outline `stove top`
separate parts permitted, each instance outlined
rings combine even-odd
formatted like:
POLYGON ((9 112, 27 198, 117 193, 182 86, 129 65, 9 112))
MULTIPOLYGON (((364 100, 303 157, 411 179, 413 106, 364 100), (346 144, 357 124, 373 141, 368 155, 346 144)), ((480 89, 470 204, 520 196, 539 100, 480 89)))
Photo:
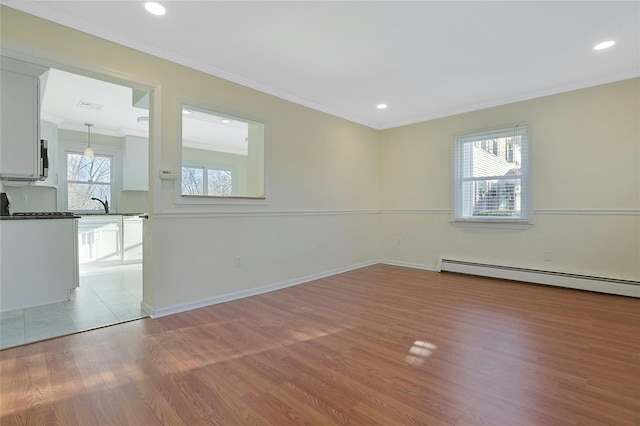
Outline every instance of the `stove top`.
POLYGON ((38 217, 61 216, 73 216, 76 214, 72 212, 16 212, 12 214, 14 215, 12 216, 19 216, 38 217))

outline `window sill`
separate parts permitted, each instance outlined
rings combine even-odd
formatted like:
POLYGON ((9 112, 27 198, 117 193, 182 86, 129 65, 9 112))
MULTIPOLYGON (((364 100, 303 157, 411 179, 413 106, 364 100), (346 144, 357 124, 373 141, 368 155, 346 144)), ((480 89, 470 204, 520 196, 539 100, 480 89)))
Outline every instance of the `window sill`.
POLYGON ((517 219, 513 220, 497 219, 474 220, 472 219, 465 220, 455 219, 450 221, 451 224, 456 227, 488 228, 501 229, 514 229, 518 230, 529 229, 534 225, 530 221, 517 219))

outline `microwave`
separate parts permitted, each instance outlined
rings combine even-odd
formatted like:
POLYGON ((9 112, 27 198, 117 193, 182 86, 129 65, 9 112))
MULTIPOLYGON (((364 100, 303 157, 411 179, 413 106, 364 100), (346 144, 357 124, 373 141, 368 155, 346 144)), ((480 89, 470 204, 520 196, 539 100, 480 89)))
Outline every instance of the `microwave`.
POLYGON ((43 180, 47 179, 48 175, 49 168, 48 149, 48 141, 41 139, 40 141, 39 164, 39 180, 43 180))

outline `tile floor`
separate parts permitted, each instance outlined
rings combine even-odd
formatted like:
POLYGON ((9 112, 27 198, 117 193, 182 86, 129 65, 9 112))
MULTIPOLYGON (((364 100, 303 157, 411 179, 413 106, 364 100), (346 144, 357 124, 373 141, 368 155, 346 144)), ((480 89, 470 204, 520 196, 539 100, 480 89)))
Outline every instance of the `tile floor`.
POLYGON ((35 307, 0 313, 0 349, 6 348, 45 339, 148 316, 140 307, 142 296, 142 264, 134 264, 80 271, 80 286, 71 292, 70 301, 35 307))

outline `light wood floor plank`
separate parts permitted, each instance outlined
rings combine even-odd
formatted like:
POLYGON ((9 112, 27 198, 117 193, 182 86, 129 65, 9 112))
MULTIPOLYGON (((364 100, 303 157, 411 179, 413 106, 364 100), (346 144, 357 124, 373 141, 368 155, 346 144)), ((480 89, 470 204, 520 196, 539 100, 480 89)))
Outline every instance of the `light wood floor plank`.
POLYGON ((640 425, 640 301, 632 298, 384 265, 375 265, 302 285, 153 320, 146 319, 0 351, 0 424, 7 425, 285 425, 510 425, 640 425))

